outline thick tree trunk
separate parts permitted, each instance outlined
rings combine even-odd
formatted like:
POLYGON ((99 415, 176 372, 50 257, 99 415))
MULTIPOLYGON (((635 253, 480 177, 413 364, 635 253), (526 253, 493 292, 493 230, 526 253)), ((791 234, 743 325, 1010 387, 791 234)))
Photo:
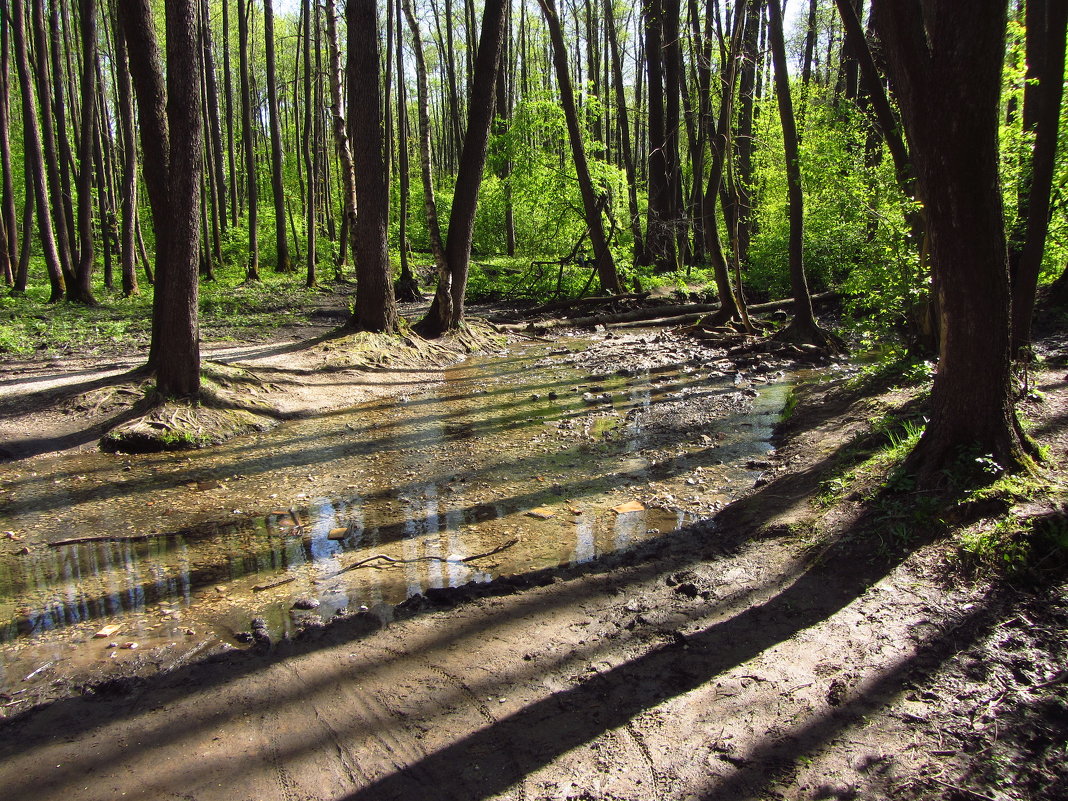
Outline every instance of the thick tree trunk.
POLYGON ((1018 207, 1018 231, 1010 243, 1009 263, 1012 286, 1012 353, 1020 359, 1031 340, 1031 322, 1049 223, 1050 200, 1056 157, 1065 61, 1066 27, 1068 23, 1068 3, 1063 0, 1029 0, 1026 7, 1028 81, 1024 91, 1023 123, 1025 131, 1035 135, 1031 163, 1025 166, 1025 174, 1018 207))
POLYGON ((200 50, 197 20, 197 0, 168 0, 166 7, 168 123, 169 140, 172 144, 167 185, 169 234, 168 239, 167 301, 160 309, 161 357, 156 367, 157 390, 166 396, 193 396, 199 392, 198 267, 200 251, 200 189, 203 160, 202 152, 200 50))
POLYGON ((291 272, 293 268, 290 258, 285 229, 285 218, 283 172, 283 161, 276 72, 274 34, 274 16, 272 0, 264 0, 264 28, 267 84, 268 92, 268 110, 271 146, 271 170, 274 207, 276 252, 275 271, 285 273, 291 272))
POLYGON ((945 470, 959 470, 966 460, 985 455, 1007 470, 1029 466, 1028 444, 1022 436, 1013 406, 1010 349, 1010 290, 998 171, 999 102, 1006 18, 1006 0, 976 0, 964 16, 952 0, 880 0, 873 5, 873 18, 884 47, 909 140, 920 193, 925 200, 934 288, 942 314, 940 358, 931 394, 929 423, 909 462, 925 486, 945 481, 945 470))
POLYGON ((566 60, 566 48, 560 23, 554 0, 539 0, 548 27, 553 50, 553 59, 568 131, 570 144, 583 204, 586 221, 602 291, 618 295, 622 290, 612 254, 604 232, 601 211, 602 204, 595 194, 585 152, 566 60))
POLYGON ((388 213, 388 194, 384 156, 384 128, 381 114, 380 65, 375 0, 347 0, 348 58, 348 91, 353 138, 353 157, 358 200, 352 242, 357 274, 357 290, 351 325, 359 330, 393 332, 397 329, 398 315, 393 291, 387 241, 388 213))
MULTIPOLYGON (((40 239, 50 283, 50 303, 61 301, 65 293, 65 280, 57 246, 49 200, 47 173, 37 114, 37 105, 32 83, 32 74, 27 49, 23 0, 12 0, 11 7, 14 46, 19 77, 23 114, 23 128, 25 159, 28 167, 28 176, 32 181, 36 204, 40 239)), ((16 289, 25 289, 24 271, 20 268, 20 280, 16 280, 16 289)), ((29 230, 24 230, 24 244, 29 247, 29 230)))

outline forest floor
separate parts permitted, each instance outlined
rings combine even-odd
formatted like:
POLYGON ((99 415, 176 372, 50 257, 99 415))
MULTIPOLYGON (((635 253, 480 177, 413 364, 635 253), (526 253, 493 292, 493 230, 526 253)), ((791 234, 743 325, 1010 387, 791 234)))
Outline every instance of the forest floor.
MULTIPOLYGON (((801 386, 762 480, 717 515, 612 558, 414 597, 387 626, 362 611, 269 647, 222 651, 163 673, 150 663, 121 678, 75 686, 36 707, 10 702, 0 725, 0 785, 11 799, 286 799, 723 799, 1062 799, 1068 796, 1068 583, 1052 557, 1016 583, 967 571, 959 555, 960 531, 981 532, 1008 518, 1026 530, 1065 531, 1064 496, 1019 492, 1009 507, 962 503, 960 519, 925 515, 916 496, 895 492, 871 458, 887 440, 873 422, 915 409, 920 388, 841 380, 801 386)), ((133 406, 115 393, 116 379, 144 357, 118 352, 86 359, 7 361, 0 389, 0 440, 12 458, 88 447, 133 406)), ((431 357, 401 385, 345 359, 327 334, 334 321, 324 313, 320 328, 283 332, 270 343, 206 345, 209 356, 272 375, 266 400, 285 416, 311 415, 438 378, 431 357)), ((1063 471, 1068 454, 1068 339, 1046 341, 1046 360, 1022 409, 1048 450, 1051 475, 1063 471)))

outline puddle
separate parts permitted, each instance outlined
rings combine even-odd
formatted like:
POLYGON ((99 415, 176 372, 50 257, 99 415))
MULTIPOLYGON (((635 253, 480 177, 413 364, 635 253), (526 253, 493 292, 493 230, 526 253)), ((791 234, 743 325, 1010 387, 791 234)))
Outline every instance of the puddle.
MULTIPOLYGON (((740 386, 734 377, 694 365, 594 377, 545 356, 563 350, 559 343, 469 361, 449 369, 439 385, 412 388, 411 394, 292 424, 208 451, 179 456, 80 454, 0 467, 0 529, 20 539, 0 552, 0 690, 9 694, 110 661, 142 659, 150 652, 178 654, 207 642, 237 644, 255 616, 263 619, 274 638, 290 634, 299 623, 365 607, 387 617, 391 606, 430 588, 453 587, 555 566, 582 563, 677 529, 713 511, 753 482, 790 384, 786 381, 740 386), (250 516, 242 508, 261 508, 268 497, 273 507, 269 514, 250 516), (90 539, 54 547, 44 544, 67 539, 90 539), (106 626, 117 627, 105 637, 93 637, 106 626), (295 601, 312 609, 293 611, 295 601)), ((562 341, 571 352, 590 344, 578 339, 562 341)))

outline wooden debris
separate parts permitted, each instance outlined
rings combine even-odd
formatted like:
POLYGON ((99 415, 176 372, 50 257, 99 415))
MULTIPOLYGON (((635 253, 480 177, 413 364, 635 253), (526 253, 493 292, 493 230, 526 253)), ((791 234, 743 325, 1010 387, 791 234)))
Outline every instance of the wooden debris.
POLYGON ((612 510, 618 514, 625 514, 635 512, 644 511, 645 507, 643 504, 637 501, 630 501, 612 508, 612 510))

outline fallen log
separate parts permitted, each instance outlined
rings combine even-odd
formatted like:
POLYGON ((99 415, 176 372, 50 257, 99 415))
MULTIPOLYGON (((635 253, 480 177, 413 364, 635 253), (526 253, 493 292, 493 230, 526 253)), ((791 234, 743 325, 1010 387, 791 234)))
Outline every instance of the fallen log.
MULTIPOLYGON (((618 301, 643 300, 650 296, 650 292, 602 296, 601 295, 550 302, 525 311, 525 315, 532 316, 565 309, 607 304, 618 301)), ((504 323, 513 318, 502 315, 489 318, 493 323, 504 323)))
MULTIPOLYGON (((682 305, 652 307, 605 315, 597 315, 573 318, 560 318, 524 323, 497 325, 502 330, 538 332, 560 327, 572 327, 581 328, 602 325, 608 326, 625 323, 659 321, 656 325, 672 325, 693 322, 719 309, 719 304, 688 304, 682 305)), ((750 312, 760 312, 787 309, 793 304, 792 298, 747 307, 750 312)), ((811 300, 816 304, 834 301, 840 298, 840 294, 835 292, 826 292, 813 295, 811 300)))
MULTIPOLYGON (((684 325, 696 323, 709 314, 707 310, 678 315, 657 317, 649 319, 641 319, 630 321, 601 323, 611 328, 650 327, 684 325)), ((792 299, 781 300, 749 306, 747 311, 757 313, 789 308, 794 303, 792 299)), ((812 302, 816 305, 834 302, 841 297, 838 293, 826 292, 812 296, 812 302)), ((719 306, 714 306, 712 310, 717 310, 719 306)))

